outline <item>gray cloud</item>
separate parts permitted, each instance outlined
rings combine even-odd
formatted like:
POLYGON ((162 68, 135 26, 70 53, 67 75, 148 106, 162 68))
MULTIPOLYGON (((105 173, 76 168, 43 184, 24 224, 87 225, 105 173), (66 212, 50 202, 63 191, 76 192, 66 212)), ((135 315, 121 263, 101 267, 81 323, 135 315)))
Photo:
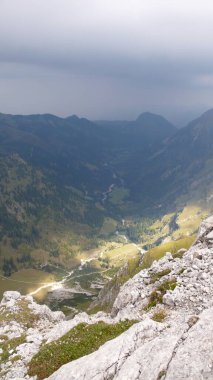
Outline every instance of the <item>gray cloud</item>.
POLYGON ((213 52, 211 48, 213 6, 211 0, 202 1, 162 0, 78 0, 0 0, 0 107, 2 112, 21 113, 50 112, 61 115, 76 113, 93 119, 102 118, 134 118, 139 113, 148 109, 165 115, 177 123, 182 123, 212 106, 213 84, 213 52))

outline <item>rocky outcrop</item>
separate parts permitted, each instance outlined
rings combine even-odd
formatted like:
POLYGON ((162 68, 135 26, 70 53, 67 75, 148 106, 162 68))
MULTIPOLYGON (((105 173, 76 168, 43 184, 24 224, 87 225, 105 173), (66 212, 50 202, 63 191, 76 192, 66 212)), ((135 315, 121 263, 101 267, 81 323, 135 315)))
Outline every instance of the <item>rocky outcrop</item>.
POLYGON ((194 380, 198 380, 202 379, 209 380, 213 379, 213 324, 212 322, 213 308, 210 308, 201 313, 196 324, 191 329, 182 339, 180 343, 177 346, 172 356, 167 368, 165 379, 170 380, 174 379, 179 380, 185 379, 194 380))
POLYGON ((60 312, 53 312, 45 305, 38 305, 31 296, 21 296, 20 292, 13 291, 9 291, 5 293, 0 305, 0 317, 1 322, 0 327, 0 345, 2 344, 5 349, 0 353, 3 357, 1 361, 0 370, 0 378, 3 380, 9 380, 15 378, 25 378, 27 375, 27 364, 34 355, 38 352, 40 347, 45 342, 45 334, 53 328, 57 324, 65 320, 64 314, 60 312), (6 356, 7 360, 4 359, 6 356))
POLYGON ((94 353, 61 367, 58 371, 48 378, 48 380, 76 380, 87 379, 102 380, 106 379, 127 380, 131 379, 134 380, 142 379, 155 380, 181 380, 186 379, 190 380, 213 379, 213 368, 212 364, 213 354, 213 325, 212 321, 213 307, 201 313, 195 324, 191 324, 191 319, 179 322, 175 321, 173 326, 169 328, 168 324, 160 324, 153 321, 148 318, 132 327, 126 332, 114 340, 107 343, 94 353))
POLYGON ((129 275, 128 264, 127 262, 123 267, 119 269, 118 273, 110 280, 108 281, 100 291, 97 297, 91 304, 89 308, 89 310, 94 310, 99 309, 104 310, 109 312, 112 308, 114 302, 119 293, 121 287, 123 283, 122 284, 122 279, 123 277, 127 277, 129 275))
POLYGON ((63 366, 47 379, 52 380, 109 380, 113 379, 126 380, 130 379, 135 380, 143 379, 154 380, 208 380, 213 379, 213 318, 213 216, 202 223, 197 240, 188 252, 180 251, 174 256, 169 252, 160 260, 154 262, 150 268, 143 270, 123 285, 115 301, 110 315, 100 312, 92 316, 82 313, 77 315, 72 320, 66 321, 63 313, 58 312, 52 313, 48 307, 36 304, 31 297, 23 297, 17 292, 6 292, 0 306, 0 313, 4 314, 6 320, 0 328, 0 336, 5 336, 9 339, 21 337, 25 340, 18 344, 15 350, 8 352, 8 360, 1 365, 1 379, 8 380, 18 377, 27 380, 27 365, 32 357, 45 342, 50 342, 57 339, 81 322, 90 323, 95 323, 102 320, 108 323, 114 323, 126 319, 133 319, 138 321, 130 329, 114 339, 106 343, 97 351, 63 366), (12 361, 18 354, 18 360, 12 361))
POLYGON ((83 322, 88 324, 92 324, 101 321, 108 323, 114 323, 113 319, 101 312, 97 313, 94 317, 84 313, 80 313, 70 320, 65 320, 65 315, 61 312, 53 312, 45 305, 40 305, 35 302, 31 296, 22 296, 18 291, 9 291, 4 293, 4 296, 0 304, 0 346, 8 343, 8 350, 5 352, 0 350, 0 358, 6 354, 9 358, 0 361, 0 379, 5 380, 9 380, 17 377, 21 379, 28 378, 27 373, 27 365, 31 359, 39 350, 44 343, 48 343, 61 337, 78 324, 83 322), (11 349, 9 348, 12 342, 14 344, 17 339, 17 344, 11 349))
POLYGON ((151 293, 157 289, 167 281, 176 280, 176 286, 174 290, 168 290, 163 296, 163 303, 168 309, 175 310, 182 309, 187 312, 198 313, 207 308, 212 304, 213 286, 213 242, 210 237, 213 231, 213 217, 210 217, 201 224, 197 239, 193 246, 186 253, 178 252, 175 259, 169 252, 160 260, 153 263, 151 267, 140 272, 132 279, 125 283, 114 303, 112 312, 113 316, 124 318, 128 316, 136 317, 140 318, 143 311, 146 307, 151 293))
POLYGON ((142 320, 117 338, 105 344, 96 352, 65 365, 52 375, 47 380, 104 380, 113 379, 126 380, 130 379, 135 380, 143 379, 154 380, 187 380, 213 379, 213 324, 212 320, 213 310, 213 243, 212 239, 213 223, 213 216, 202 223, 196 242, 188 252, 178 252, 175 259, 170 253, 147 269, 140 272, 125 284, 121 289, 113 305, 112 316, 115 320, 129 318, 142 320), (163 309, 165 320, 160 323, 151 320, 163 309), (170 283, 174 288, 170 290, 170 283))

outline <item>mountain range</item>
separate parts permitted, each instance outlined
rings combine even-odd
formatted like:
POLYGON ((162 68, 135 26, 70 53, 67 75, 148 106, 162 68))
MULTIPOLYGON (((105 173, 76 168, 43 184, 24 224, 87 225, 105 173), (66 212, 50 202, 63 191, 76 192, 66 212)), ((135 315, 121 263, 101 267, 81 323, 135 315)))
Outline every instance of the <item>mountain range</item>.
POLYGON ((116 230, 127 235, 130 240, 137 242, 146 247, 158 244, 159 235, 172 239, 194 233, 201 219, 213 209, 213 110, 209 110, 184 128, 178 129, 163 117, 148 112, 142 113, 135 121, 92 121, 74 116, 63 118, 48 114, 27 116, 0 114, 0 169, 1 173, 0 186, 0 263, 3 268, 5 258, 15 258, 14 267, 23 264, 32 254, 34 266, 37 259, 40 264, 48 261, 51 257, 61 265, 70 265, 69 260, 74 264, 76 255, 80 250, 87 251, 96 247, 104 240, 109 240, 116 230), (190 217, 187 211, 190 207, 190 217), (42 249, 42 255, 37 251, 42 249))

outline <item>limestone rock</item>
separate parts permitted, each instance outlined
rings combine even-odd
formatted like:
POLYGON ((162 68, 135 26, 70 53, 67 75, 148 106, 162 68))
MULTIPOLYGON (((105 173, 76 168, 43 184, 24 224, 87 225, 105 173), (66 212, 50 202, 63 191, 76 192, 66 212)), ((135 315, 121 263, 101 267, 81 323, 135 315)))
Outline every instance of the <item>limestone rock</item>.
POLYGON ((96 352, 63 366, 47 380, 72 380, 89 379, 98 380, 109 379, 126 380, 130 379, 135 380, 145 379, 154 380, 188 380, 213 379, 213 324, 212 320, 213 310, 213 302, 212 298, 213 292, 212 270, 213 266, 213 250, 209 244, 212 240, 213 222, 213 216, 202 223, 196 242, 189 251, 181 250, 183 258, 173 259, 172 255, 168 254, 160 260, 153 263, 151 268, 142 271, 123 285, 114 303, 111 316, 115 321, 125 318, 135 318, 143 320, 115 339, 105 344, 96 352), (163 324, 148 322, 147 316, 153 316, 157 307, 147 312, 146 307, 151 294, 160 285, 173 279, 177 282, 174 291, 169 290, 162 297, 164 305, 167 309, 168 317, 163 324), (162 277, 157 275, 166 272, 162 277), (158 279, 153 282, 153 278, 158 279))
POLYGON ((21 296, 20 292, 16 291, 6 291, 3 296, 3 298, 1 302, 1 304, 6 304, 12 300, 16 300, 20 298, 21 296))
POLYGON ((178 252, 184 255, 174 259, 171 253, 167 253, 161 260, 153 262, 151 267, 140 272, 122 286, 114 302, 111 314, 100 312, 94 315, 80 313, 70 320, 66 320, 62 312, 52 312, 47 306, 36 304, 31 296, 22 296, 17 292, 6 292, 0 305, 0 310, 11 315, 18 315, 20 301, 27 303, 30 312, 36 319, 30 327, 18 320, 10 320, 0 325, 0 335, 11 339, 18 337, 25 336, 25 341, 14 349, 10 349, 8 362, 1 364, 0 375, 1 380, 22 379, 34 380, 27 375, 27 366, 33 355, 39 351, 42 344, 58 339, 78 324, 83 322, 89 324, 104 321, 108 323, 116 323, 121 320, 132 319, 139 321, 128 330, 115 339, 106 343, 95 352, 65 365, 47 379, 52 380, 130 380, 213 380, 213 319, 213 216, 202 222, 195 244, 188 251, 182 250, 178 252), (13 356, 19 354, 21 359, 13 362, 13 356), (162 318, 161 322, 155 322, 152 318, 156 320, 162 318))
POLYGON ((213 379, 213 325, 212 320, 213 312, 213 308, 205 310, 201 315, 197 323, 193 326, 187 335, 186 339, 182 342, 178 346, 175 353, 173 354, 171 362, 169 363, 165 379, 168 380, 180 380, 184 379, 193 380, 198 380, 202 379, 209 380, 213 379))
POLYGON ((213 361, 213 326, 212 322, 213 308, 203 312, 191 327, 186 328, 186 326, 177 324, 174 328, 159 324, 147 319, 135 325, 117 338, 106 343, 96 352, 65 365, 48 378, 48 380, 89 380, 93 379, 98 380, 108 379, 125 380, 142 380, 146 379, 153 380, 163 379, 170 380, 189 380, 212 379, 213 369, 212 365, 213 361))

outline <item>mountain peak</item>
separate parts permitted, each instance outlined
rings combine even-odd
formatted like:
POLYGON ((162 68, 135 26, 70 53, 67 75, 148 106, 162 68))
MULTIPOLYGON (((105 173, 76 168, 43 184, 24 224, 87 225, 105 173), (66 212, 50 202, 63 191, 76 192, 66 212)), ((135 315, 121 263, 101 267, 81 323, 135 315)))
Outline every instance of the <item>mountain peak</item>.
POLYGON ((212 108, 208 110, 201 115, 200 119, 205 119, 206 120, 213 119, 213 108, 212 108))
MULTIPOLYGON (((191 129, 195 130, 201 134, 203 134, 204 131, 211 133, 211 138, 212 137, 213 125, 213 108, 212 108, 203 113, 203 114, 188 124, 189 129, 191 129)), ((204 134, 202 137, 204 138, 204 134)), ((210 136, 208 137, 209 139, 210 137, 210 136)), ((186 130, 187 132, 187 127, 186 130)))
POLYGON ((158 117, 162 118, 162 116, 148 111, 146 111, 142 113, 137 117, 136 121, 137 120, 145 119, 148 118, 146 119, 150 118, 150 119, 158 117))
POLYGON ((66 120, 77 121, 79 121, 79 117, 75 114, 71 115, 67 117, 66 116, 66 120))
POLYGON ((152 133, 158 134, 164 131, 165 135, 165 137, 167 137, 175 132, 176 132, 176 127, 165 118, 163 116, 149 112, 145 112, 141 114, 140 114, 134 123, 139 128, 148 131, 146 132, 151 131, 148 133, 154 132, 152 133))
POLYGON ((171 126, 171 127, 175 128, 172 123, 170 123, 167 119, 162 116, 158 114, 152 113, 147 111, 140 114, 135 121, 137 123, 143 124, 149 126, 158 125, 159 127, 166 124, 171 126))
POLYGON ((212 115, 213 117, 213 108, 209 109, 205 112, 204 111, 203 115, 212 115))

